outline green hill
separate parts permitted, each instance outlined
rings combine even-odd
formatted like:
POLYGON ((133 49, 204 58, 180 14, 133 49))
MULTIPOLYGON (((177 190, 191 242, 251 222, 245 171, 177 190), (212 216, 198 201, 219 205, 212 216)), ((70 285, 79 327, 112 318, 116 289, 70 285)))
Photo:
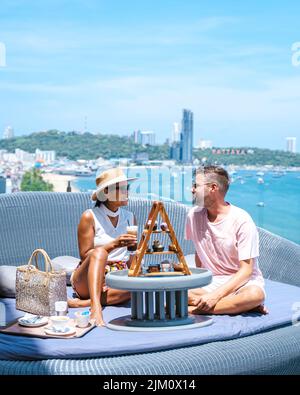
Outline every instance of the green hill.
MULTIPOLYGON (((57 130, 49 130, 51 131, 35 133, 6 140, 0 140, 0 149, 4 149, 10 152, 14 152, 16 148, 32 153, 38 148, 42 150, 55 150, 58 157, 65 157, 71 160, 84 159, 95 159, 102 156, 104 159, 117 158, 131 158, 133 154, 147 152, 150 160, 164 160, 169 159, 170 151, 170 147, 166 144, 145 147, 139 144, 135 144, 132 137, 121 136, 117 135, 96 135, 89 133, 79 134, 75 132, 61 132, 57 130)), ((223 148, 218 148, 202 150, 194 149, 193 154, 200 162, 205 158, 205 163, 229 165, 229 164, 242 165, 260 165, 291 166, 300 167, 300 154, 294 154, 284 151, 254 148, 249 154, 250 147, 243 147, 238 149, 245 151, 245 154, 231 154, 232 149, 237 150, 237 147, 227 147, 225 153, 223 148)))
MULTIPOLYGON (((222 153, 225 148, 214 148, 214 150, 207 149, 205 150, 194 150, 193 154, 195 158, 199 159, 201 161, 206 157, 206 163, 212 164, 235 165, 258 165, 262 166, 267 165, 290 167, 300 167, 300 154, 298 153, 294 154, 289 152, 276 150, 264 149, 258 148, 240 147, 240 151, 244 150, 245 154, 232 154, 222 153), (218 154, 213 152, 218 150, 222 152, 218 154), (254 152, 252 153, 247 153, 248 149, 254 152)), ((225 151, 234 150, 236 153, 237 147, 227 147, 225 151)))
POLYGON ((75 132, 62 132, 55 130, 51 130, 46 132, 34 133, 26 136, 22 136, 7 140, 0 140, 0 149, 5 149, 9 152, 14 152, 16 148, 32 153, 38 148, 42 150, 55 150, 58 157, 66 157, 71 160, 84 159, 95 159, 102 156, 104 159, 115 158, 130 158, 133 153, 148 152, 150 160, 159 159, 168 159, 169 153, 169 149, 168 145, 142 147, 142 145, 135 144, 131 137, 124 137, 116 135, 94 135, 89 133, 79 134, 75 132))

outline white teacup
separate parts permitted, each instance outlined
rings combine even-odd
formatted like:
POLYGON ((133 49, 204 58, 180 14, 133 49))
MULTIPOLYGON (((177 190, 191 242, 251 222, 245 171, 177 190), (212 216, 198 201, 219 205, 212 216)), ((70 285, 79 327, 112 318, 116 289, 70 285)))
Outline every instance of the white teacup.
POLYGON ((85 311, 81 312, 77 311, 76 313, 75 311, 75 321, 77 326, 81 328, 87 327, 89 325, 90 317, 90 313, 89 311, 85 311))
POLYGON ((70 320, 68 316, 52 316, 50 317, 52 325, 54 329, 55 330, 60 331, 64 331, 67 327, 69 323, 69 319, 70 320))

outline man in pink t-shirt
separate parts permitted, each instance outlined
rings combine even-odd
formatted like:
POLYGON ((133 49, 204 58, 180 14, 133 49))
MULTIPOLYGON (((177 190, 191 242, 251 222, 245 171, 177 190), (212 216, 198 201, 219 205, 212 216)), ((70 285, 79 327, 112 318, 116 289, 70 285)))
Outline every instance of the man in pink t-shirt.
POLYGON ((264 280, 258 265, 259 247, 258 231, 250 215, 245 211, 225 201, 225 196, 228 190, 230 181, 226 170, 217 166, 207 166, 197 170, 192 190, 195 207, 191 209, 188 215, 186 225, 186 239, 193 241, 196 252, 195 256, 196 266, 208 269, 212 272, 213 276, 212 282, 207 286, 189 291, 189 311, 195 314, 237 314, 252 310, 266 314, 267 312, 263 304, 265 299, 264 280))

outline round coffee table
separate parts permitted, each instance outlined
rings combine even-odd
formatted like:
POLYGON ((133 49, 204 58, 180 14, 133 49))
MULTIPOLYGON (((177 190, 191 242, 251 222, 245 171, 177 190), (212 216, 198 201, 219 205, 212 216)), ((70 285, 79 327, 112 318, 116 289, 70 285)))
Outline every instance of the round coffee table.
POLYGON ((126 290, 131 292, 131 315, 124 316, 110 321, 106 326, 111 329, 125 331, 154 331, 188 329, 205 326, 212 324, 212 318, 202 315, 196 315, 188 314, 188 289, 199 288, 204 286, 210 283, 212 278, 211 272, 205 269, 197 268, 191 268, 192 275, 165 276, 161 276, 158 272, 157 276, 145 277, 141 276, 137 277, 128 277, 128 270, 111 272, 106 275, 106 283, 110 288, 122 290, 126 290))

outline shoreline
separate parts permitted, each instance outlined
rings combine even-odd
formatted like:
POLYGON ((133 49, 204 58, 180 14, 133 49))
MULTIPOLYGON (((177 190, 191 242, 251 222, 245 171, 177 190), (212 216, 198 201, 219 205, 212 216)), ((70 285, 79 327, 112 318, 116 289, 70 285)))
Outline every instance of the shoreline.
MULTIPOLYGON (((54 173, 42 173, 41 175, 46 182, 53 184, 54 188, 54 192, 67 192, 68 181, 71 181, 71 192, 82 192, 82 190, 76 186, 75 182, 82 178, 74 175, 65 175, 54 173)), ((223 166, 230 172, 235 171, 254 171, 274 172, 300 172, 300 168, 296 167, 294 168, 281 166, 275 167, 267 166, 246 165, 242 166, 238 165, 231 165, 227 166, 223 166)), ((121 168, 132 169, 138 169, 149 168, 150 166, 145 165, 139 166, 127 166, 121 168)), ((150 167, 154 169, 158 169, 163 168, 166 166, 152 166, 150 167)), ((180 166, 176 165, 175 167, 182 168, 190 166, 180 166)))
MULTIPOLYGON (((284 171, 289 172, 300 172, 300 167, 296 167, 276 165, 241 165, 231 164, 229 165, 219 165, 229 170, 233 170, 242 171, 246 170, 253 171, 258 171, 262 170, 270 172, 284 171)), ((170 168, 174 168, 178 169, 187 168, 194 168, 199 166, 197 165, 192 165, 176 164, 171 166, 162 164, 163 165, 149 165, 143 164, 145 165, 119 166, 123 169, 127 169, 144 168, 149 169, 170 168)))
POLYGON ((44 181, 51 183, 54 186, 53 191, 56 192, 67 192, 68 181, 71 181, 71 188, 72 192, 80 192, 80 190, 75 186, 75 182, 78 178, 75 176, 68 175, 64 175, 53 173, 42 173, 41 175, 44 181))

